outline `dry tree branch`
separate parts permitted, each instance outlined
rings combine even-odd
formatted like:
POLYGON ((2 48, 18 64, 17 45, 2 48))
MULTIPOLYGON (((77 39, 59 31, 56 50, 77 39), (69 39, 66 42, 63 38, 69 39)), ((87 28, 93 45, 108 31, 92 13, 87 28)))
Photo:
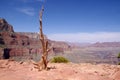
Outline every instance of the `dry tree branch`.
POLYGON ((42 57, 40 61, 36 64, 35 63, 36 67, 34 68, 36 68, 40 71, 41 70, 49 68, 47 66, 47 65, 49 61, 47 59, 48 55, 48 51, 49 53, 50 49, 48 49, 48 41, 46 40, 45 39, 42 28, 42 19, 44 8, 44 6, 42 6, 42 9, 40 11, 39 21, 40 25, 40 39, 42 46, 42 57))

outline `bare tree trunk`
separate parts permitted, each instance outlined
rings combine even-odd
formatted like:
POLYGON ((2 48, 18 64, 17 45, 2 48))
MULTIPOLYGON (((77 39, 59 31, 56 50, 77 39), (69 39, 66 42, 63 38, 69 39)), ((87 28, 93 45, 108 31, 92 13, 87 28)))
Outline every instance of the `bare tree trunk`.
POLYGON ((42 30, 42 17, 44 9, 44 6, 42 6, 42 8, 40 12, 39 22, 40 24, 40 39, 42 46, 42 56, 39 62, 34 65, 36 65, 35 69, 36 67, 39 71, 44 70, 48 68, 47 66, 48 62, 47 58, 48 56, 48 51, 49 53, 50 49, 48 49, 48 42, 45 38, 42 30))

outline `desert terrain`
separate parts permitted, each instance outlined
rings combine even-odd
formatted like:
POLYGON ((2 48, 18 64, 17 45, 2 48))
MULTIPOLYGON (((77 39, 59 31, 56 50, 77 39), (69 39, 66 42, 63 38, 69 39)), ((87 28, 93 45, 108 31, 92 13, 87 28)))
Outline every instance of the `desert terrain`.
POLYGON ((120 66, 118 65, 102 64, 96 64, 98 65, 87 63, 81 63, 77 64, 73 63, 69 62, 71 63, 49 63, 48 66, 52 69, 45 71, 47 70, 39 71, 33 67, 35 66, 33 65, 34 61, 30 60, 23 62, 18 62, 11 60, 0 60, 0 80, 120 80, 120 66))

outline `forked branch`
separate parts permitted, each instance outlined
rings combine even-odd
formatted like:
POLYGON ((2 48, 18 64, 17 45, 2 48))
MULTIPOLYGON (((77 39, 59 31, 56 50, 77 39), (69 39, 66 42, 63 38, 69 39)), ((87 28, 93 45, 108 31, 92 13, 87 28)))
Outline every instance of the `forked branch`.
POLYGON ((35 69, 36 67, 39 71, 42 70, 43 70, 48 68, 47 65, 49 61, 47 59, 48 55, 48 51, 49 53, 50 49, 48 49, 48 42, 45 38, 43 33, 42 24, 42 19, 44 8, 44 6, 42 6, 42 10, 41 8, 39 17, 40 29, 40 39, 42 46, 42 56, 39 62, 34 65, 36 65, 35 69))

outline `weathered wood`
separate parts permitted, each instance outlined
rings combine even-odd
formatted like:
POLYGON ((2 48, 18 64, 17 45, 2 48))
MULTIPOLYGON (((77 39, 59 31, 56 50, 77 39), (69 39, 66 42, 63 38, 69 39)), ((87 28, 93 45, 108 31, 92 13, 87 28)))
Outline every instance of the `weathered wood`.
POLYGON ((40 24, 40 39, 42 46, 42 56, 39 62, 38 63, 34 63, 35 66, 36 64, 35 69, 36 67, 39 71, 43 70, 45 70, 49 67, 47 67, 49 61, 47 59, 48 55, 48 51, 49 53, 50 49, 48 49, 48 41, 45 39, 42 28, 42 17, 44 9, 44 6, 42 6, 42 8, 40 12, 39 22, 40 24))

